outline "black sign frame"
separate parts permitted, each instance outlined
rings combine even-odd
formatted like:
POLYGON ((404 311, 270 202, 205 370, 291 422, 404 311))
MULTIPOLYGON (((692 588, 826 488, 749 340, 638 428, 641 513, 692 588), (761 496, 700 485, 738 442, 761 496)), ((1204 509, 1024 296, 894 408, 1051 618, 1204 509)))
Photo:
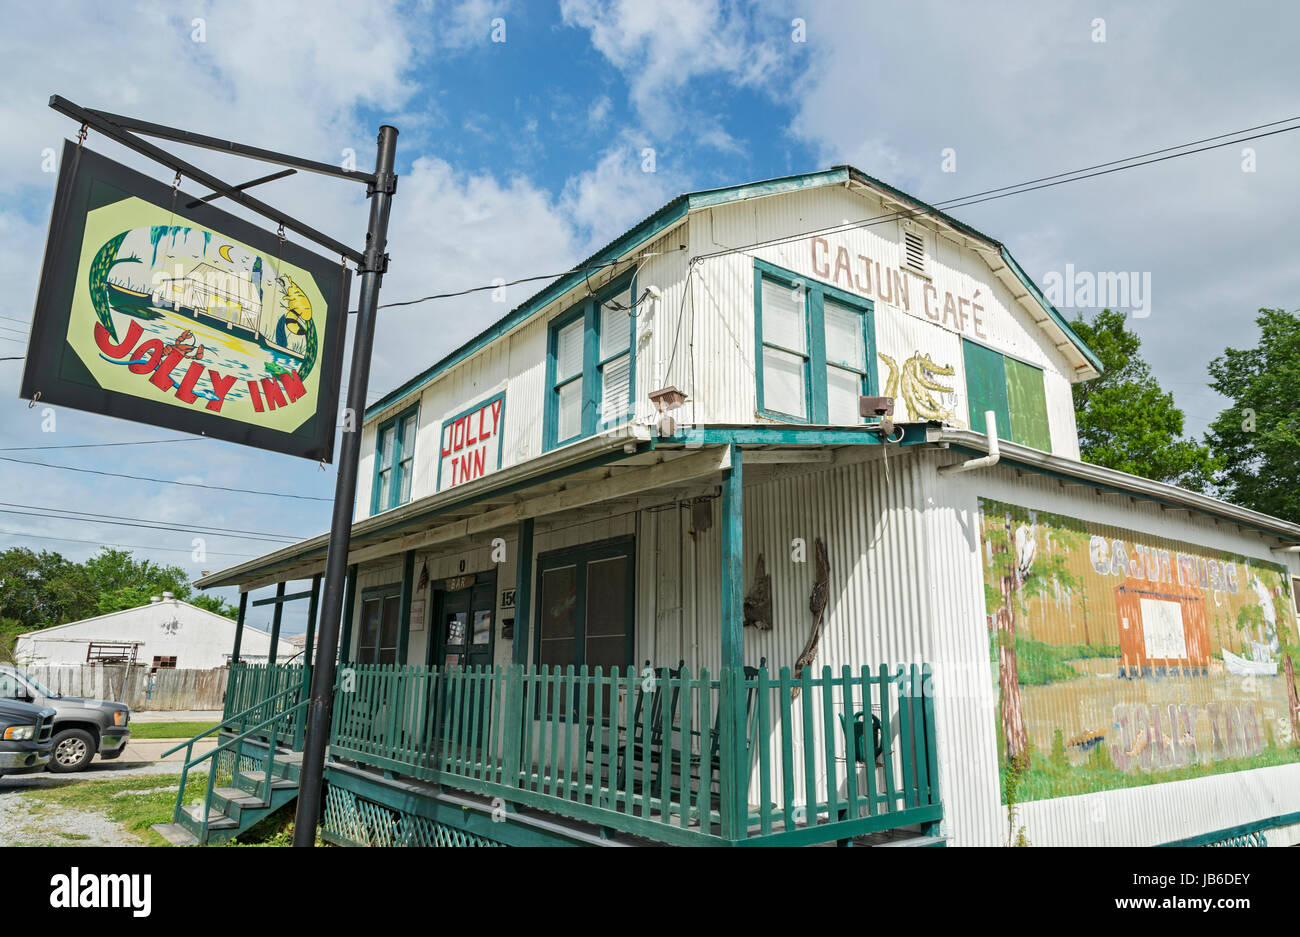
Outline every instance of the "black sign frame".
POLYGON ((20 393, 22 398, 217 439, 327 463, 332 461, 338 411, 351 273, 341 261, 333 261, 208 204, 187 207, 200 196, 184 193, 68 140, 64 146, 20 393), (318 390, 315 414, 290 433, 198 410, 185 409, 99 386, 87 372, 81 381, 68 378, 68 370, 86 369, 66 339, 88 211, 131 197, 139 198, 195 226, 208 228, 309 272, 325 300, 325 335, 319 360, 318 390), (121 191, 121 199, 105 198, 105 187, 121 191))

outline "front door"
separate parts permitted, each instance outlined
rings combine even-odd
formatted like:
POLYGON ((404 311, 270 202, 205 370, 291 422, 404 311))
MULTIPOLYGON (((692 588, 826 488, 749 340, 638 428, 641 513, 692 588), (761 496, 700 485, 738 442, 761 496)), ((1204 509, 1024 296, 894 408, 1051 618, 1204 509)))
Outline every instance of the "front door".
MULTIPOLYGON (((468 588, 441 592, 438 603, 437 656, 432 662, 450 677, 440 681, 442 697, 440 703, 445 719, 451 719, 454 712, 461 712, 468 720, 460 726, 468 726, 469 740, 476 748, 487 734, 492 716, 490 701, 479 692, 471 692, 469 683, 456 677, 454 673, 474 668, 487 668, 493 665, 493 630, 495 606, 495 576, 468 588), (449 698, 449 694, 461 694, 459 705, 449 698), (461 708, 470 706, 470 700, 475 700, 473 712, 461 708)), ((444 739, 458 738, 459 727, 454 721, 443 723, 441 734, 444 739)))
POLYGON ((472 587, 442 594, 438 632, 438 653, 433 663, 447 670, 474 667, 487 667, 493 665, 493 629, 495 610, 495 580, 476 584, 472 587))

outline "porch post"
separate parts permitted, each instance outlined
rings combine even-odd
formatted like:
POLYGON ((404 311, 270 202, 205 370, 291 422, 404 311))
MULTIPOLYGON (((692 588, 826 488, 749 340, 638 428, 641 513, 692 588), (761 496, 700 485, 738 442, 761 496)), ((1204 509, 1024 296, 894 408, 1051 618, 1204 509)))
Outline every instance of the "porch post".
POLYGON ((276 662, 279 638, 284 604, 283 599, 286 587, 286 583, 282 581, 277 584, 276 599, 273 615, 273 621, 267 663, 269 668, 274 666, 276 662))
POLYGON ((534 518, 527 518, 520 523, 516 555, 515 617, 512 652, 514 665, 526 666, 529 660, 529 646, 533 552, 534 518))
POLYGON ((398 666, 406 666, 409 644, 410 618, 414 586, 414 570, 415 550, 409 550, 404 554, 402 580, 399 607, 399 621, 398 642, 396 654, 398 666))
POLYGON ((745 694, 743 684, 743 601, 744 579, 743 530, 743 477, 742 450, 734 443, 729 443, 730 469, 724 471, 721 488, 721 556, 720 560, 721 614, 720 644, 721 652, 719 707, 723 717, 720 721, 720 773, 722 838, 736 840, 744 835, 747 812, 745 791, 746 783, 745 694))
MULTIPOLYGON (((321 574, 313 576, 303 654, 302 671, 302 687, 300 699, 309 699, 311 674, 313 669, 313 661, 314 641, 320 591, 321 574)), ((294 750, 301 750, 302 736, 305 729, 304 720, 300 718, 295 720, 296 726, 294 750)))
POLYGON ((346 663, 350 662, 350 650, 352 641, 353 621, 355 613, 355 600, 358 570, 357 564, 353 564, 348 570, 342 614, 342 629, 339 647, 333 650, 340 662, 346 663))
POLYGON ((248 592, 240 592, 240 597, 231 661, 232 665, 239 662, 248 601, 248 592))

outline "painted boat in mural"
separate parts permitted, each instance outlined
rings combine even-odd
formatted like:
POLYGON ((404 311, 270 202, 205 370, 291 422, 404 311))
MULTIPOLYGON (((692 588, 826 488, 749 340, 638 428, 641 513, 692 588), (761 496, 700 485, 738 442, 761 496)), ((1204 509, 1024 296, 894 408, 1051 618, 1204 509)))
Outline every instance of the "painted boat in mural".
POLYGON ((1225 667, 1229 673, 1240 676, 1260 675, 1277 676, 1277 663, 1273 661, 1253 661, 1230 652, 1226 649, 1222 649, 1225 667))
POLYGON ((124 285, 109 281, 106 285, 108 301, 115 308, 123 311, 132 312, 147 310, 153 306, 153 294, 149 291, 136 290, 124 285))

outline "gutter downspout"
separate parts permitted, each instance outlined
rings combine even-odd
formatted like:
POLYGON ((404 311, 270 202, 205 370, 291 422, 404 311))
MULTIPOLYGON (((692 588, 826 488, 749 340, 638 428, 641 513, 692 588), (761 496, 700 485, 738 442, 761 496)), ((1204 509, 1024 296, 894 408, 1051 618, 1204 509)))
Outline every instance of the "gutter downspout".
POLYGON ((1000 446, 997 432, 996 415, 994 411, 985 411, 986 429, 988 444, 988 455, 968 460, 962 463, 949 464, 939 467, 938 472, 941 476, 964 472, 996 465, 1000 459, 1000 446))

